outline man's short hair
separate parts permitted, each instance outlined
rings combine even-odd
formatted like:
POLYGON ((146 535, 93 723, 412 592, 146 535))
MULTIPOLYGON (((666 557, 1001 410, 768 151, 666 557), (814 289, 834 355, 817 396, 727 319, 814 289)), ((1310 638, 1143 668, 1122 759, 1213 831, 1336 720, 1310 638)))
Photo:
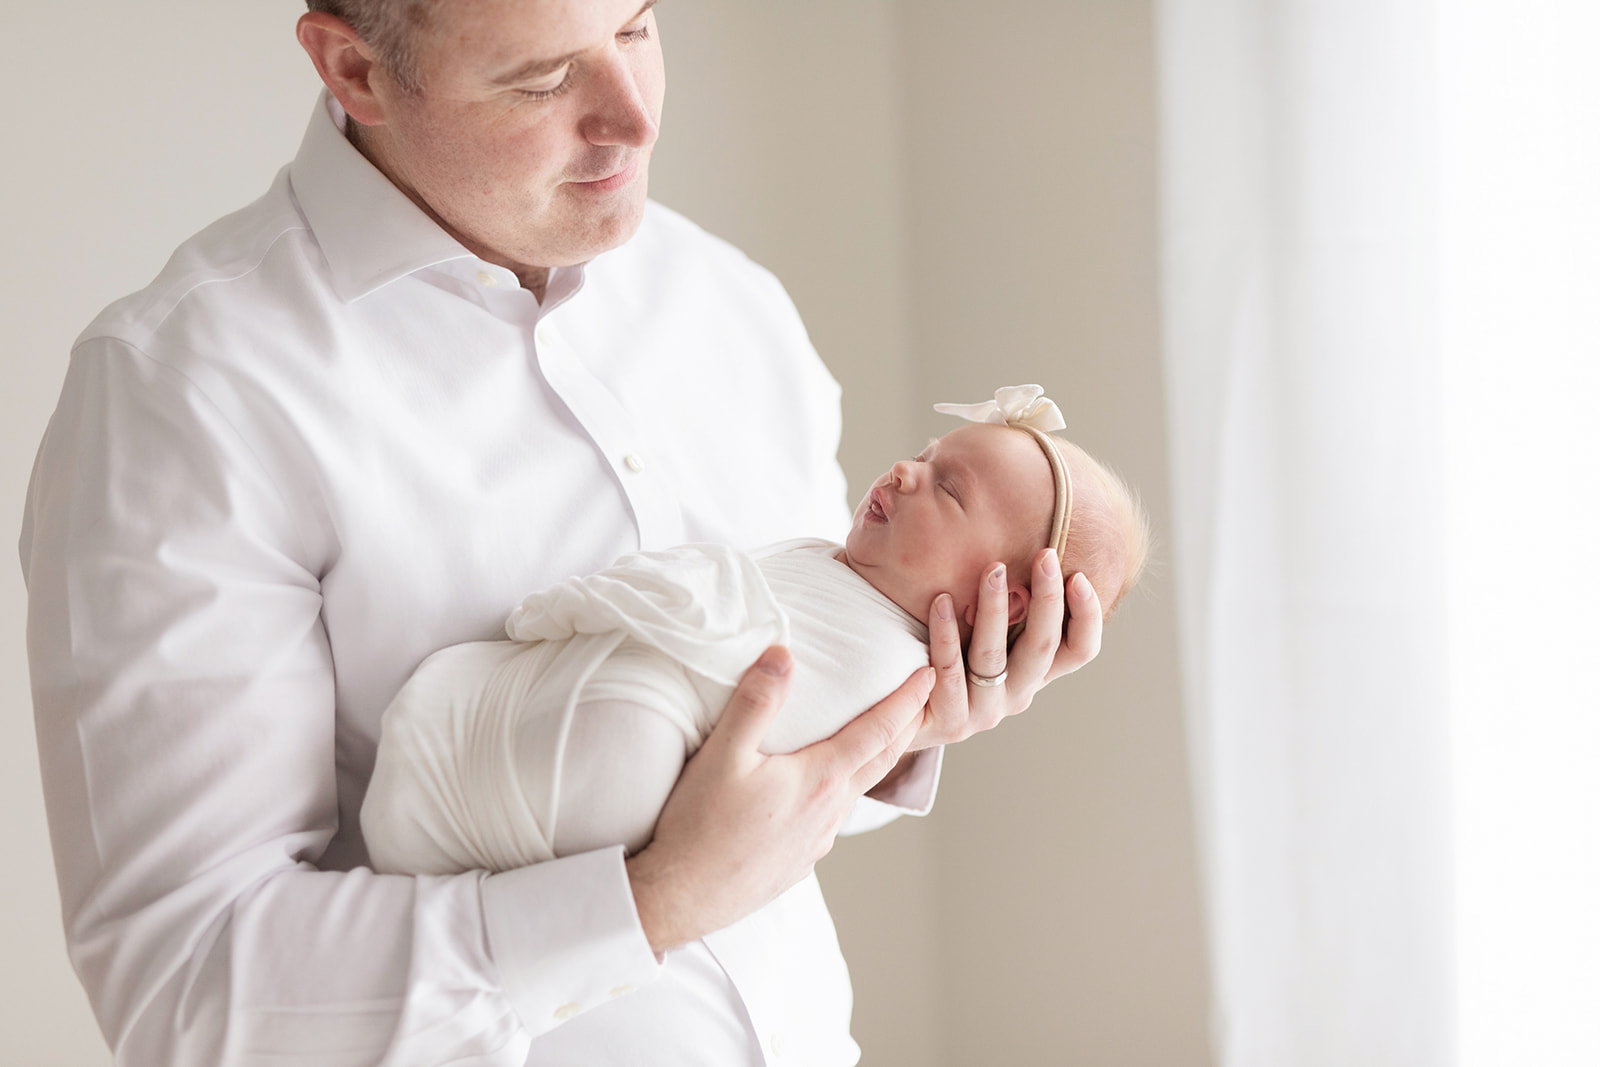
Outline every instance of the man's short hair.
POLYGON ((407 93, 421 90, 420 69, 415 47, 417 32, 427 19, 427 4, 422 0, 306 0, 310 11, 330 14, 348 23, 373 51, 401 89, 407 93))

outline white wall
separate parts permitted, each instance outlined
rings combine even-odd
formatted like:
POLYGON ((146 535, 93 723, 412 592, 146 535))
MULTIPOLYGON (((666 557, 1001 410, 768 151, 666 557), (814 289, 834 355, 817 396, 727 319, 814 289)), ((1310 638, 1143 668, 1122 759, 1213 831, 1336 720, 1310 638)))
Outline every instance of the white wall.
MULTIPOLYGON (((669 0, 660 9, 670 80, 663 141, 653 168, 653 193, 770 265, 791 289, 818 348, 846 388, 845 466, 855 488, 942 423, 925 410, 932 399, 977 400, 1005 382, 1041 380, 1060 397, 1077 438, 1126 471, 1165 527, 1165 470, 1157 351, 1153 49, 1148 0, 1004 0, 988 3, 809 0, 805 5, 669 0)), ((1041 697, 1030 714, 950 753, 940 805, 933 816, 840 844, 821 869, 857 983, 857 1032, 870 1064, 1206 1064, 1202 950, 1167 583, 1158 569, 1147 593, 1118 616, 1100 661, 1041 697)), ((0 51, 11 165, 0 181, 10 212, 0 311, 7 385, 0 397, 0 530, 15 536, 31 456, 57 392, 69 342, 102 304, 147 280, 181 237, 259 193, 297 145, 317 84, 290 33, 298 0, 218 5, 197 0, 83 1, 9 13, 0 51)), ((0 1062, 75 1066, 108 1062, 63 952, 33 745, 23 645, 21 584, 15 564, 0 569, 0 845, 10 861, 0 879, 0 1062)))

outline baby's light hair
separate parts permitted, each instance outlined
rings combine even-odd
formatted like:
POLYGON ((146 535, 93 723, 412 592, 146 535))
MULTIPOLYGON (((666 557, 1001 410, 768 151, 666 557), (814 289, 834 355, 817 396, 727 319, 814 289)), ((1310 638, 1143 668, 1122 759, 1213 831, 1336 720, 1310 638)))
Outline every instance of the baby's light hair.
MULTIPOLYGON (((1149 519, 1135 491, 1121 477, 1076 444, 1053 432, 1047 434, 1067 468, 1073 493, 1067 533, 1060 569, 1065 578, 1082 571, 1102 604, 1102 618, 1109 618, 1142 576, 1153 540, 1149 519)), ((1025 619, 1011 626, 1008 643, 1015 641, 1025 627, 1025 619)), ((1017 573, 1031 579, 1031 567, 1017 573)))
POLYGON ((1069 465, 1074 482, 1073 515, 1062 562, 1062 573, 1084 572, 1100 599, 1104 617, 1109 617, 1142 576, 1153 539, 1149 519, 1135 491, 1120 476, 1077 445, 1055 434, 1050 434, 1069 465))

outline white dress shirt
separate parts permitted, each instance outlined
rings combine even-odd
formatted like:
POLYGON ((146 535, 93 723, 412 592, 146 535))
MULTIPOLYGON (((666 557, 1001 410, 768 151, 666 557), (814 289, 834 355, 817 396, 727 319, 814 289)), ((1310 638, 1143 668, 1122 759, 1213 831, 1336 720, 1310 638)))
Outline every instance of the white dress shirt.
POLYGON ((729 929, 656 962, 638 924, 619 848, 494 875, 379 876, 366 869, 358 819, 384 707, 424 656, 445 645, 494 637, 516 597, 630 552, 699 540, 748 548, 800 534, 840 538, 849 519, 837 462, 838 393, 777 281, 730 247, 655 204, 634 239, 581 268, 555 271, 542 307, 508 270, 480 261, 434 224, 344 141, 337 106, 323 98, 296 158, 260 200, 185 242, 150 287, 111 306, 79 338, 34 470, 21 542, 38 741, 70 954, 119 1063, 168 1066, 240 1064, 523 1064, 854 1063, 848 978, 814 878, 729 929))

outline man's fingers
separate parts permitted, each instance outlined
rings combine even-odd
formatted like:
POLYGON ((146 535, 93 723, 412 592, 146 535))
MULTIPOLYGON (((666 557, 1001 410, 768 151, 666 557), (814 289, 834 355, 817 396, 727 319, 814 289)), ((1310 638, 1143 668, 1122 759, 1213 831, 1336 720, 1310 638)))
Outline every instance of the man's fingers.
POLYGON ((945 722, 965 722, 967 715, 967 694, 966 671, 962 655, 959 627, 954 618, 953 601, 949 594, 941 594, 934 602, 932 615, 929 621, 930 662, 937 675, 929 711, 936 721, 936 729, 945 722))
POLYGON ((1079 572, 1067 583, 1067 601, 1071 611, 1066 638, 1057 651, 1047 679, 1053 679, 1077 670, 1095 658, 1100 652, 1103 620, 1100 602, 1088 579, 1079 572))
POLYGON ((788 696, 793 680, 793 659, 788 649, 776 645, 767 649, 744 674, 705 746, 721 745, 738 750, 755 751, 764 739, 772 721, 788 696))
POLYGON ((851 785, 866 784, 866 795, 870 796, 876 790, 887 782, 892 782, 905 771, 909 770, 915 761, 907 758, 907 754, 911 751, 911 745, 920 729, 920 723, 916 720, 912 720, 896 739, 892 747, 892 752, 897 754, 894 762, 889 764, 884 774, 874 781, 861 783, 853 781, 851 785))
POLYGON ((812 747, 823 752, 839 772, 849 777, 852 791, 859 795, 881 780, 898 759, 915 733, 914 729, 908 733, 906 728, 917 724, 932 687, 935 673, 931 668, 922 668, 888 696, 864 712, 832 737, 812 747))
MULTIPOLYGON (((887 744, 858 768, 851 777, 850 789, 853 794, 863 795, 884 779, 896 765, 917 734, 922 709, 932 688, 933 673, 932 669, 924 669, 901 687, 905 694, 905 706, 912 708, 912 714, 908 717, 891 721, 888 728, 892 730, 897 723, 899 728, 888 740, 887 744)), ((890 699, 900 695, 898 690, 890 699)))
POLYGON ((997 564, 986 573, 980 582, 977 608, 966 660, 968 670, 982 677, 994 677, 1007 670, 1006 636, 1008 623, 1008 600, 1005 564, 997 564))
POLYGON ((1061 640, 1063 622, 1066 617, 1063 584, 1057 557, 1053 549, 1045 549, 1034 558, 1032 578, 1032 592, 1026 628, 1011 651, 1008 674, 1022 687, 1032 687, 1046 680, 1047 672, 1052 669, 1061 640))

